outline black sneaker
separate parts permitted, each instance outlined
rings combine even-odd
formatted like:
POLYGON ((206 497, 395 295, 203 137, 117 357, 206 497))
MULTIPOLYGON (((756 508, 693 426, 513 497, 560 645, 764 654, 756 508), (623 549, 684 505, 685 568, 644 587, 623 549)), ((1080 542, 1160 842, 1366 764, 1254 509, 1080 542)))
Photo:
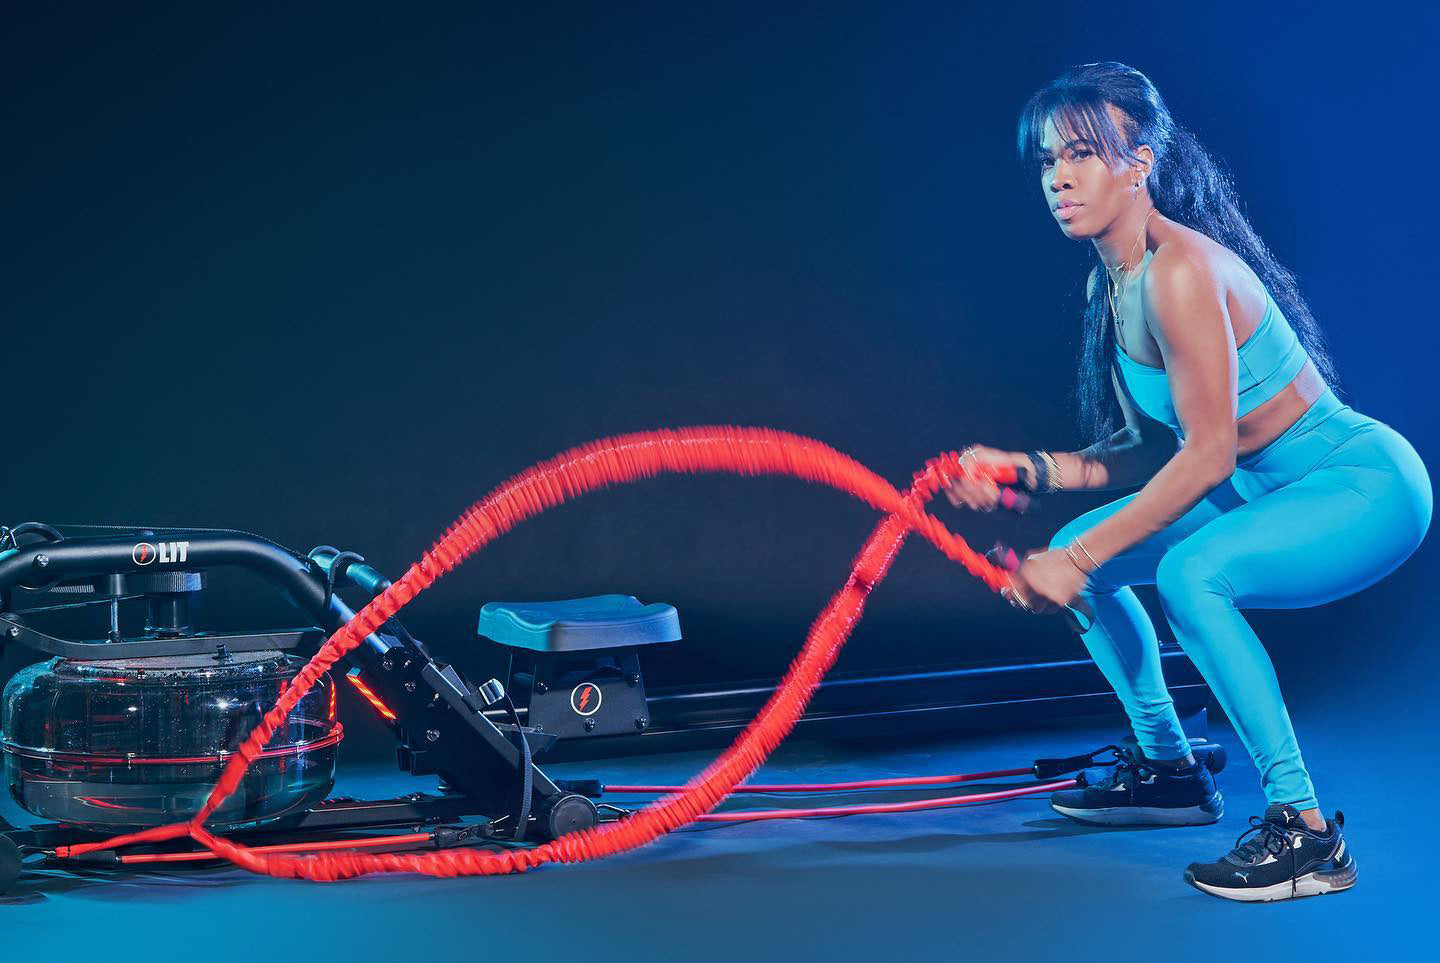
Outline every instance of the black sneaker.
POLYGON ((1224 767, 1224 752, 1217 745, 1213 754, 1199 747, 1191 747, 1196 762, 1189 768, 1178 770, 1157 768, 1135 749, 1113 746, 1116 761, 1110 769, 1086 769, 1077 775, 1078 788, 1054 792, 1051 797, 1052 809, 1082 823, 1105 825, 1197 825, 1214 823, 1223 815, 1223 799, 1215 784, 1212 772, 1224 767))
POLYGON ((1185 870, 1184 879, 1200 890, 1218 896, 1241 901, 1269 901, 1341 891, 1355 885, 1356 867, 1342 834, 1344 816, 1338 809, 1322 834, 1306 826, 1294 806, 1273 804, 1266 809, 1264 817, 1250 817, 1251 828, 1240 835, 1233 851, 1213 863, 1193 863, 1185 870), (1242 844, 1241 840, 1252 832, 1258 835, 1242 844))

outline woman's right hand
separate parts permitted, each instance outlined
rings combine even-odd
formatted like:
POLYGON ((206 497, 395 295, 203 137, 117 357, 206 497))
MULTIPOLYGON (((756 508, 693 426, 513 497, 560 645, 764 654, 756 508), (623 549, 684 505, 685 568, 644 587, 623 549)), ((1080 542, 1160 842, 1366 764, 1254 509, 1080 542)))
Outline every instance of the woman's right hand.
MULTIPOLYGON (((976 511, 989 512, 995 509, 1000 500, 1000 488, 995 482, 982 478, 973 478, 963 475, 954 478, 942 489, 952 505, 957 507, 964 506, 976 511)), ((982 445, 970 445, 962 452, 961 467, 969 468, 975 465, 1014 466, 1023 481, 1033 484, 1033 466, 1025 453, 1005 451, 982 445)))

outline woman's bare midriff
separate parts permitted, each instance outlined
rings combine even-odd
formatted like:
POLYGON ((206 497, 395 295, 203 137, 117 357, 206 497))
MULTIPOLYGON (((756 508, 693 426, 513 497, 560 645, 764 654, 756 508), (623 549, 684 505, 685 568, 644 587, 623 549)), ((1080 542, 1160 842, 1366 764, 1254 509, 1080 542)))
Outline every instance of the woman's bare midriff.
POLYGON ((1281 435, 1294 424, 1326 389, 1326 384, 1308 358, 1300 373, 1277 394, 1237 421, 1237 458, 1242 458, 1261 449, 1281 435))

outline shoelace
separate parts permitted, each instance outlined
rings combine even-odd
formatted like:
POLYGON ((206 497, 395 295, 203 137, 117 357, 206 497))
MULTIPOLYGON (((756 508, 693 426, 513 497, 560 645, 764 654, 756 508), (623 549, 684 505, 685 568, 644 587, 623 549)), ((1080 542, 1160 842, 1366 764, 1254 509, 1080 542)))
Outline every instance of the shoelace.
POLYGON ((1135 777, 1128 780, 1127 787, 1132 801, 1138 783, 1155 774, 1155 770, 1133 751, 1124 747, 1111 745, 1106 748, 1113 751, 1115 758, 1114 769, 1103 779, 1093 787, 1097 789, 1110 790, 1123 778, 1131 774, 1135 777))
POLYGON ((1296 893, 1298 885, 1298 858, 1289 832, 1321 838, 1311 830, 1287 826, 1256 816, 1250 816, 1249 820, 1251 828, 1241 833, 1230 855, 1252 865, 1258 864, 1267 853, 1279 857, 1282 850, 1289 851, 1291 866, 1290 878, 1292 897, 1296 893), (1242 844, 1243 837, 1258 831, 1259 835, 1242 844))
POLYGON ((1242 832, 1236 841, 1235 847, 1229 855, 1234 859, 1243 861, 1250 864, 1258 863, 1267 853, 1278 857, 1284 848, 1293 850, 1287 832, 1281 825, 1258 816, 1249 817, 1250 828, 1242 832), (1242 843, 1246 836, 1256 832, 1260 834, 1251 839, 1242 843))

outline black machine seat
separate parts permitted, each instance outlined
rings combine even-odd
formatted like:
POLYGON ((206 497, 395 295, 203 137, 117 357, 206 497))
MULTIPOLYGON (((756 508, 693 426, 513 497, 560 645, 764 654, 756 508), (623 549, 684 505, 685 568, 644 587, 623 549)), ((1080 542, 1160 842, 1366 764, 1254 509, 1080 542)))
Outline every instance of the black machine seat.
POLYGON ((558 653, 633 647, 681 640, 678 612, 672 605, 661 603, 642 604, 633 596, 610 594, 574 599, 544 602, 492 602, 482 605, 477 633, 502 645, 539 652, 558 653))

